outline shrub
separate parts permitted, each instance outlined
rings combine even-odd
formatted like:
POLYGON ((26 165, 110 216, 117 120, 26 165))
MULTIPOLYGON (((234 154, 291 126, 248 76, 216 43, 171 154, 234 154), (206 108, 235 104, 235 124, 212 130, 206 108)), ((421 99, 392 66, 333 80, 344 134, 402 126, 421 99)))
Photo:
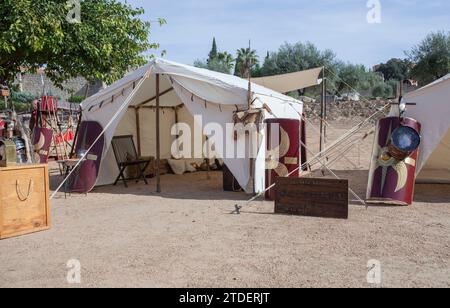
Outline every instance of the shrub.
POLYGON ((376 84, 372 90, 372 95, 375 97, 386 98, 390 98, 393 96, 394 92, 394 90, 391 85, 388 84, 383 82, 383 83, 376 84))
POLYGON ((85 99, 85 97, 83 96, 72 95, 68 100, 68 102, 73 103, 78 103, 78 104, 83 102, 85 99))

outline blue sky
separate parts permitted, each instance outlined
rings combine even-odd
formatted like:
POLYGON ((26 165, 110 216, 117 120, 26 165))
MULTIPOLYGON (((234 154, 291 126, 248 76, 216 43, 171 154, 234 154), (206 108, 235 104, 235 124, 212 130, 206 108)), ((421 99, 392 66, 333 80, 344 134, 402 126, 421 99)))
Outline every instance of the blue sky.
POLYGON ((366 0, 218 0, 127 0, 132 6, 142 7, 146 9, 145 20, 154 20, 162 16, 169 23, 161 28, 153 25, 151 39, 161 44, 161 49, 167 50, 167 59, 191 65, 196 59, 204 59, 210 50, 212 38, 216 37, 220 50, 234 53, 237 49, 248 45, 248 40, 252 39, 252 46, 263 58, 267 51, 275 51, 285 42, 294 43, 300 41, 310 41, 322 49, 328 48, 334 50, 339 58, 345 61, 364 64, 369 67, 394 57, 404 57, 404 51, 409 49, 423 39, 428 32, 442 30, 450 31, 450 0, 381 0, 381 24, 369 24, 366 17, 369 10, 366 0))

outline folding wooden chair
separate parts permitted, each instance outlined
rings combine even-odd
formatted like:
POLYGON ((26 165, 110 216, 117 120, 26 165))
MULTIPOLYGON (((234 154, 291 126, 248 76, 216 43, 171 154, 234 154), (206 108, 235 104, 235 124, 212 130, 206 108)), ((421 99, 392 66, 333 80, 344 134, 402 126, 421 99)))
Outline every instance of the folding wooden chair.
POLYGON ((134 141, 133 136, 129 135, 130 136, 117 136, 112 139, 112 145, 117 164, 120 172, 114 184, 115 186, 121 179, 126 187, 128 188, 127 181, 134 181, 138 182, 143 180, 147 186, 148 182, 145 176, 145 171, 150 164, 151 160, 146 160, 140 159, 137 153, 134 141), (126 178, 125 173, 126 169, 131 166, 137 166, 138 172, 138 176, 133 178, 126 178))

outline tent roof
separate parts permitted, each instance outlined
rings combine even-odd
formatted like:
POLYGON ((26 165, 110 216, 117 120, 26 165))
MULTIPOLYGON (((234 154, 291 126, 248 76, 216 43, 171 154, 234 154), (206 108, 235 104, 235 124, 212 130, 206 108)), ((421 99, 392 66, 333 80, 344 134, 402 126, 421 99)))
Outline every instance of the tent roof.
POLYGON ((419 94, 425 90, 427 90, 433 87, 441 84, 445 82, 450 81, 450 74, 447 75, 425 86, 407 94, 408 97, 414 97, 414 96, 419 94))
MULTIPOLYGON (((210 93, 209 97, 200 97, 210 103, 223 105, 238 106, 247 106, 248 85, 248 81, 238 77, 181 64, 161 59, 156 59, 150 63, 128 74, 122 79, 84 101, 82 105, 84 110, 108 100, 117 95, 120 95, 125 88, 131 87, 141 79, 149 72, 150 76, 136 96, 133 105, 148 106, 152 106, 155 104, 154 97, 156 96, 155 85, 155 74, 161 74, 170 78, 161 78, 160 93, 165 93, 164 99, 161 99, 161 106, 166 107, 179 105, 181 102, 175 92, 171 90, 173 81, 172 76, 185 89, 195 94, 200 81, 205 91, 201 91, 201 93, 210 93)), ((267 97, 289 103, 302 104, 302 102, 295 99, 259 85, 252 83, 252 91, 256 98, 267 97)))
MULTIPOLYGON (((450 124, 450 111, 448 98, 450 97, 450 74, 426 86, 405 95, 405 102, 416 104, 407 108, 406 115, 422 123, 422 142, 421 146, 420 157, 417 168, 419 172, 422 170, 426 172, 429 169, 438 169, 447 174, 447 179, 450 171, 450 148, 445 136, 449 136, 450 124), (439 159, 432 159, 432 156, 436 157, 439 159)), ((398 106, 393 106, 391 112, 391 116, 398 116, 398 106)))

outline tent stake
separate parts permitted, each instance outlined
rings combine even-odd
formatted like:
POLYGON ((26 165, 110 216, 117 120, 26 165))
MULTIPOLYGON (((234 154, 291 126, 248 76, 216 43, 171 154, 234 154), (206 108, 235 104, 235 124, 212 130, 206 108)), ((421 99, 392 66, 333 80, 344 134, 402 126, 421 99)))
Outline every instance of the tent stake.
POLYGON ((160 168, 160 75, 156 73, 156 153, 156 177, 157 185, 156 189, 157 193, 161 193, 161 189, 160 168))

